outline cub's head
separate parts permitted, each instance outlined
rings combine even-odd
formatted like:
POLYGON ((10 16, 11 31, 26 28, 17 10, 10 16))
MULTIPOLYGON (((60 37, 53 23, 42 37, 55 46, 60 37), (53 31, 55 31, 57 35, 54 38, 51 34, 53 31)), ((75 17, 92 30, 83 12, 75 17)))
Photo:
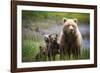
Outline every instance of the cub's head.
POLYGON ((44 35, 44 40, 46 44, 49 44, 50 39, 49 38, 50 35, 44 35))
POLYGON ((50 43, 54 44, 57 43, 58 35, 56 34, 52 35, 54 34, 50 35, 49 34, 50 43))
POLYGON ((74 35, 75 34, 78 27, 77 24, 77 19, 71 19, 63 18, 63 24, 64 22, 63 26, 63 30, 64 34, 69 35, 74 35))

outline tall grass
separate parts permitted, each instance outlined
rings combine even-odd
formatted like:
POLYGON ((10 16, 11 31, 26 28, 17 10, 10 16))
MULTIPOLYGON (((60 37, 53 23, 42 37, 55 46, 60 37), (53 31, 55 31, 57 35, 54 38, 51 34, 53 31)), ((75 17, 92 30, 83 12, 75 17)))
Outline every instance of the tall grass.
POLYGON ((22 47, 22 60, 23 62, 27 62, 34 61, 35 60, 35 56, 36 56, 40 49, 39 50, 39 46, 44 45, 43 43, 45 43, 43 41, 39 41, 38 43, 38 41, 28 40, 23 40, 22 47))
MULTIPOLYGON (((22 62, 32 62, 37 61, 36 58, 36 56, 39 52, 40 51, 39 46, 42 45, 43 47, 44 43, 43 45, 44 41, 38 42, 35 41, 35 42, 31 40, 25 40, 24 39, 23 43, 22 47, 23 45, 22 50, 22 62)), ((83 59, 89 59, 90 57, 89 49, 87 49, 85 48, 82 53, 81 57, 77 59, 72 57, 74 56, 72 54, 70 59, 69 59, 68 55, 64 55, 64 60, 77 60, 80 59, 78 60, 83 59)), ((45 57, 43 54, 39 59, 39 61, 48 61, 48 59, 47 54, 45 57), (46 60, 45 58, 46 57, 46 60)), ((56 61, 59 60, 60 60, 60 54, 57 54, 56 57, 56 61)))

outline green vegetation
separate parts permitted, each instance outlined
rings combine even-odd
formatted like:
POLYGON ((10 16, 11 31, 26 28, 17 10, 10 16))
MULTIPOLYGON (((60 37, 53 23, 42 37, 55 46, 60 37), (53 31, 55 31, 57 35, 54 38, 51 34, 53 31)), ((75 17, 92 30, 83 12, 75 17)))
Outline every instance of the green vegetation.
POLYGON ((35 59, 35 57, 40 50, 39 49, 39 45, 43 45, 44 42, 43 41, 39 42, 35 42, 35 40, 33 43, 33 40, 24 40, 23 43, 22 47, 23 45, 22 50, 22 58, 23 56, 22 61, 24 62, 28 62, 36 60, 35 59))
MULTIPOLYGON (((22 49, 23 53, 22 51, 22 55, 23 59, 22 57, 22 62, 36 62, 37 61, 36 57, 40 50, 39 47, 39 45, 43 43, 44 42, 35 42, 35 43, 31 41, 25 41, 24 44, 25 44, 23 48, 22 49)), ((90 55, 89 56, 89 51, 86 47, 83 51, 83 52, 80 58, 76 59, 75 57, 74 59, 72 54, 70 59, 69 59, 68 55, 64 55, 64 60, 75 60, 85 59, 89 59, 90 55)), ((45 55, 41 54, 41 57, 38 57, 38 60, 41 61, 49 61, 47 55, 45 55)), ((56 57, 56 61, 59 61, 60 59, 60 54, 57 54, 56 57)))
POLYGON ((48 20, 55 21, 62 21, 60 20, 64 17, 69 18, 77 18, 78 19, 80 23, 89 23, 89 19, 90 17, 89 13, 80 13, 66 12, 55 12, 41 11, 27 11, 23 10, 22 13, 23 14, 22 18, 23 20, 26 19, 30 19, 35 22, 36 21, 50 21, 48 20))
MULTIPOLYGON (((70 18, 77 18, 79 22, 80 23, 84 23, 89 24, 90 20, 90 15, 87 13, 79 13, 63 12, 55 12, 39 11, 29 11, 23 10, 22 13, 22 62, 32 62, 36 61, 36 57, 37 55, 40 51, 39 46, 45 46, 44 39, 43 35, 40 34, 41 29, 48 32, 49 34, 51 31, 54 33, 55 33, 57 32, 53 32, 55 30, 53 29, 49 30, 49 28, 54 26, 55 25, 57 26, 62 25, 62 19, 63 17, 70 18)), ((83 53, 80 59, 89 59, 90 55, 89 57, 90 52, 89 51, 89 47, 87 50, 87 48, 83 50, 83 53)), ((43 56, 39 57, 39 60, 42 61, 48 61, 48 60, 47 56, 42 55, 43 56)), ((60 60, 60 56, 58 53, 56 56, 56 60, 60 60)), ((65 55, 65 60, 69 60, 67 55, 65 55)), ((75 59, 71 57, 70 61, 71 60, 73 60, 75 59)))

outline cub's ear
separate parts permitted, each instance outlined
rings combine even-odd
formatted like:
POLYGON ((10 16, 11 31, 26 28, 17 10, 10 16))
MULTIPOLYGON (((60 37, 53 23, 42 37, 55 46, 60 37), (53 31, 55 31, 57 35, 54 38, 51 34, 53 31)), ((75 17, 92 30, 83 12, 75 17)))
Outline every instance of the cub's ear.
POLYGON ((74 19, 73 19, 76 24, 78 21, 76 18, 74 19))
POLYGON ((52 34, 51 35, 50 33, 49 38, 51 38, 52 34))
POLYGON ((42 51, 42 46, 39 46, 40 51, 42 51))
POLYGON ((67 18, 64 17, 63 20, 64 24, 67 20, 67 18))
POLYGON ((58 37, 58 34, 56 34, 56 37, 58 37))

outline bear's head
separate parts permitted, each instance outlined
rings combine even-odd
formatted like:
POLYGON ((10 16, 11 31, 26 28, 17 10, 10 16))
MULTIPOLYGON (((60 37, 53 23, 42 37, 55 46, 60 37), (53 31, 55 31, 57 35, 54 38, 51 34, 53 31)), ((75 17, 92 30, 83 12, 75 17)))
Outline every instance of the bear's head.
POLYGON ((49 34, 50 43, 54 43, 53 44, 57 43, 58 35, 56 34, 52 35, 54 34, 50 35, 49 34))
POLYGON ((75 35, 76 32, 78 27, 77 24, 77 19, 71 19, 63 18, 63 23, 64 21, 63 28, 63 33, 66 35, 75 35))

